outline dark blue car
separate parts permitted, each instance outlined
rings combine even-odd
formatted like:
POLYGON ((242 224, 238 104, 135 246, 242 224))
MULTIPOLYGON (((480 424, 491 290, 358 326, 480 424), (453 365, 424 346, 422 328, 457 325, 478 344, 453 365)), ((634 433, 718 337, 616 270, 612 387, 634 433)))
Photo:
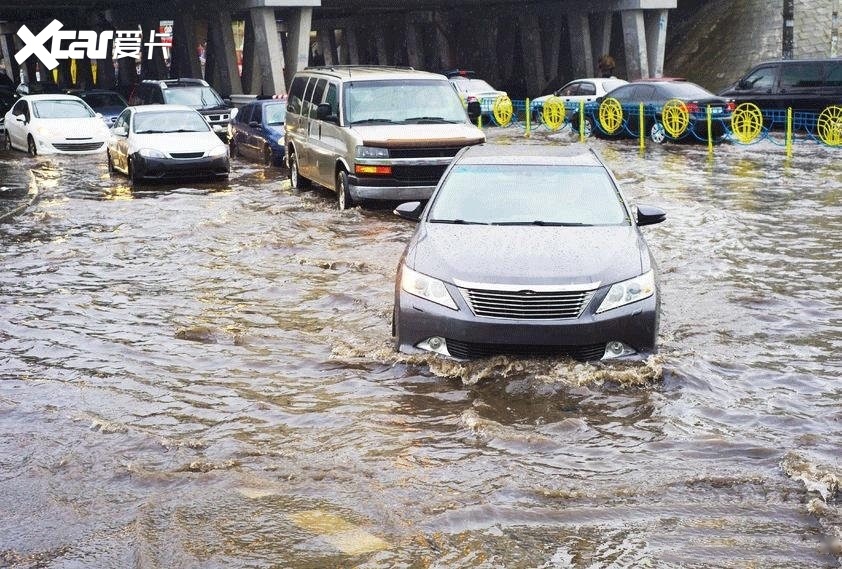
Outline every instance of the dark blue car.
POLYGON ((265 165, 282 165, 284 158, 284 126, 287 101, 283 99, 266 99, 254 101, 240 108, 235 118, 230 124, 230 138, 231 156, 240 156, 259 161, 265 165))
POLYGON ((124 98, 115 91, 96 89, 79 91, 70 91, 67 93, 80 97, 96 112, 101 114, 104 122, 108 127, 112 127, 117 118, 128 105, 124 98))

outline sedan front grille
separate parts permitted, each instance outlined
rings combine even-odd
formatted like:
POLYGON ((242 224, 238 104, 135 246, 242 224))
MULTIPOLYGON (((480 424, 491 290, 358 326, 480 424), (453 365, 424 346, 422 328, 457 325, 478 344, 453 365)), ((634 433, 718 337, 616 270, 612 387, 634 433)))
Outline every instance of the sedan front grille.
POLYGON ((57 150, 64 151, 90 151, 99 149, 103 146, 104 142, 91 142, 89 143, 54 143, 53 145, 57 150))
POLYGON ((203 156, 205 154, 202 152, 186 152, 184 153, 170 153, 170 157, 177 159, 183 159, 198 158, 203 156))
POLYGON ((488 290, 468 288, 462 289, 463 295, 476 316, 515 319, 571 319, 579 317, 585 307, 590 302, 595 290, 576 290, 544 291, 538 292, 530 290, 513 291, 503 290, 488 290))
POLYGON ((474 359, 488 357, 496 355, 506 355, 548 357, 556 357, 565 356, 582 361, 588 361, 599 360, 604 356, 605 344, 598 344, 574 346, 520 345, 479 343, 468 342, 446 339, 447 349, 451 356, 460 359, 474 359))

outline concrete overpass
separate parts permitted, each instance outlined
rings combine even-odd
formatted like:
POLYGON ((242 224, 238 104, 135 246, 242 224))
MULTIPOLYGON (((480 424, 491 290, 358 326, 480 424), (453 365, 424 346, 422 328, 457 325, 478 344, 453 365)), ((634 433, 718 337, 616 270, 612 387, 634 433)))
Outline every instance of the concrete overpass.
MULTIPOLYGON (((163 20, 174 21, 171 59, 165 60, 162 50, 154 50, 151 58, 142 57, 139 74, 133 60, 120 58, 115 72, 112 60, 94 61, 97 86, 127 85, 140 79, 203 75, 222 93, 283 94, 295 71, 313 63, 403 65, 436 71, 453 67, 471 68, 494 85, 508 89, 513 95, 533 97, 572 78, 597 74, 598 57, 609 53, 617 62, 616 74, 631 79, 662 75, 669 10, 676 7, 677 0, 237 0, 176 0, 166 5, 137 0, 7 0, 0 8, 0 48, 6 73, 15 78, 21 73, 12 56, 23 46, 15 34, 22 24, 36 33, 55 17, 68 29, 125 30, 141 28, 146 36, 163 20), (206 44, 204 70, 196 46, 206 44)), ((76 63, 76 83, 94 83, 90 60, 76 63)), ((63 62, 59 69, 60 82, 66 85, 71 81, 70 62, 63 62)), ((33 56, 22 65, 27 76, 39 71, 33 56)))

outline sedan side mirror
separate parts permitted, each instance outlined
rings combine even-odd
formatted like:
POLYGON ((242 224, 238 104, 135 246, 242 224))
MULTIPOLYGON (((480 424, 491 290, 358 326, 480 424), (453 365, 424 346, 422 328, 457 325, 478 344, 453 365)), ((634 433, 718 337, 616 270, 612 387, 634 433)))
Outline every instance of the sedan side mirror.
POLYGON ((467 111, 469 119, 472 123, 475 123, 482 112, 480 102, 476 100, 472 100, 467 103, 467 111))
POLYGON ((737 88, 740 90, 747 90, 751 89, 753 85, 749 80, 743 79, 738 82, 737 88))
POLYGON ((250 121, 248 124, 248 126, 252 128, 256 128, 260 126, 260 124, 256 121, 250 121))
POLYGON ((14 117, 17 122, 22 122, 22 123, 26 124, 27 121, 26 120, 25 115, 21 114, 17 115, 14 116, 14 117))
POLYGON ((417 222, 420 218, 423 208, 421 202, 415 201, 411 202, 406 202, 399 205, 395 208, 394 213, 404 219, 417 222))
POLYGON ((113 133, 117 136, 126 137, 128 133, 126 127, 120 126, 121 127, 117 127, 113 128, 113 133))
POLYGON ((659 208, 640 204, 637 207, 637 226, 643 226, 655 224, 665 221, 666 217, 666 212, 659 208))

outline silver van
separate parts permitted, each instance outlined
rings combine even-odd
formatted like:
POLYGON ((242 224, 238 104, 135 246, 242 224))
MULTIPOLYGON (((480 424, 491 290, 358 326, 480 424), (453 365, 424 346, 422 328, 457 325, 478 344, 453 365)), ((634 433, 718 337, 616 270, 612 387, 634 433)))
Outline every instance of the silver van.
POLYGON ((473 125, 458 95, 445 76, 404 68, 358 66, 310 67, 296 74, 289 90, 285 128, 286 156, 292 187, 303 188, 313 182, 337 191, 339 209, 346 209, 364 200, 410 201, 428 199, 451 160, 461 148, 485 142, 484 133, 473 125))

